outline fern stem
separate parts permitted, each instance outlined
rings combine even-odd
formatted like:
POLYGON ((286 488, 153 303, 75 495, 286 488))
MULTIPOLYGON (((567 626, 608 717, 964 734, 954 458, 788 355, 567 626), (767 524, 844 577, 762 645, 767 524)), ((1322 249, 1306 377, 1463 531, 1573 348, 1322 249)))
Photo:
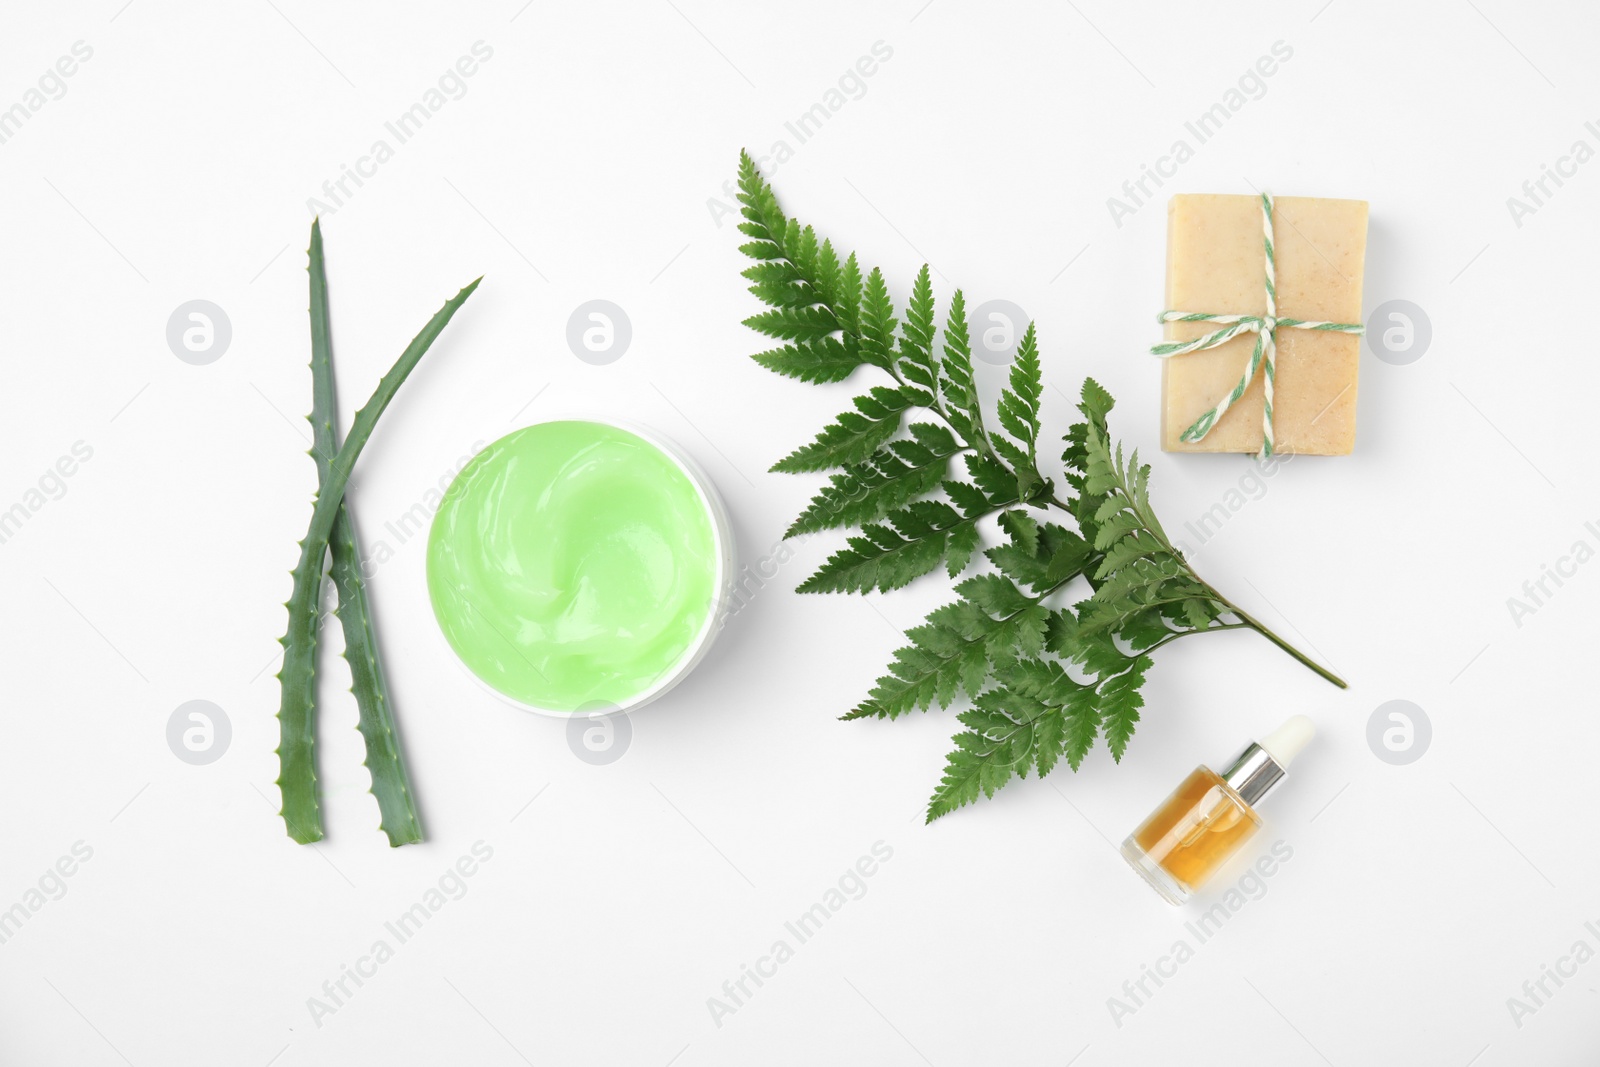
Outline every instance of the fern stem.
POLYGON ((1328 669, 1322 666, 1278 635, 1263 623, 1216 592, 1209 584, 1202 582, 1225 608, 1241 620, 1244 625, 1256 631, 1313 672, 1340 689, 1348 689, 1348 683, 1328 669))
POLYGON ((1147 655, 1151 652, 1184 637, 1214 632, 1222 630, 1251 628, 1246 624, 1242 622, 1233 624, 1223 623, 1211 626, 1203 630, 1194 630, 1172 631, 1168 636, 1157 641, 1149 646, 1139 650, 1139 653, 1147 655))

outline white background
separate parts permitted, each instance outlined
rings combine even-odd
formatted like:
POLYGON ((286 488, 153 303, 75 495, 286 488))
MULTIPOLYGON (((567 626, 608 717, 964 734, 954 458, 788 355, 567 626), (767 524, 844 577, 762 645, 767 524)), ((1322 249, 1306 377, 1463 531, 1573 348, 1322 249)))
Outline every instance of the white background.
POLYGON ((894 2, 794 5, 782 11, 718 2, 365 4, 106 2, 8 7, 0 27, 0 107, 8 107, 80 39, 94 55, 0 150, 1 508, 15 504, 80 439, 94 454, 0 551, 4 744, 0 746, 0 909, 12 906, 79 840, 94 854, 0 951, 0 1062, 7 1064, 673 1063, 1074 1064, 1584 1064, 1600 1052, 1600 962, 1588 962, 1518 1027, 1506 1003, 1600 921, 1593 637, 1599 566, 1584 566, 1518 627, 1506 601, 1594 532, 1592 299, 1600 164, 1589 163, 1517 227, 1505 204, 1600 118, 1594 15, 1575 4, 1353 0, 1196 4, 894 2), (383 531, 479 441, 558 413, 596 411, 640 421, 681 442, 720 484, 747 559, 766 556, 818 481, 763 472, 847 403, 851 387, 808 388, 757 368, 734 226, 714 206, 744 144, 763 153, 784 139, 795 152, 773 175, 785 206, 889 274, 901 299, 924 258, 940 293, 1013 300, 1038 320, 1045 350, 1047 431, 1059 436, 1085 373, 1119 397, 1112 429, 1154 462, 1154 501, 1174 533, 1238 487, 1251 460, 1156 453, 1159 368, 1143 351, 1157 333, 1168 191, 1273 192, 1371 201, 1366 307, 1405 298, 1432 319, 1432 347, 1407 367, 1364 356, 1357 454, 1287 465, 1194 556, 1203 575, 1351 679, 1339 693, 1247 631, 1160 651, 1142 724, 1121 767, 1104 752, 925 828, 919 817, 957 725, 948 711, 887 723, 839 723, 947 582, 867 599, 791 593, 832 545, 808 542, 739 616, 692 679, 634 720, 630 749, 609 767, 579 761, 561 723, 508 709, 468 681, 431 622, 421 538, 398 545, 383 531), (294 846, 276 816, 276 639, 316 476, 307 448, 306 205, 480 39, 494 56, 369 182, 324 218, 344 419, 440 301, 481 272, 487 278, 384 417, 350 493, 365 539, 393 546, 372 594, 429 842, 392 851, 377 830, 343 661, 325 660, 322 771, 328 840, 294 846), (1205 908, 1170 909, 1128 870, 1113 846, 1197 762, 1215 765, 1289 713, 1310 713, 1323 733, 1270 804, 1253 856, 1282 839, 1293 859, 1120 1026, 1108 1006, 1205 908), (1118 228, 1106 205, 1280 39, 1294 55, 1167 186, 1118 228), (308 1004, 480 839, 494 851, 467 888, 319 1027, 308 1004), (706 1006, 880 839, 894 857, 720 1027, 706 1006), (1433 722, 1432 747, 1408 767, 1382 763, 1365 741, 1369 715, 1389 699, 1414 700, 1433 722), (208 367, 179 362, 164 340, 170 312, 197 297, 226 309, 233 344, 208 367), (595 367, 567 349, 567 316, 595 297, 625 308, 634 340, 620 361, 595 367), (190 767, 167 748, 167 718, 191 698, 225 708, 234 735, 219 762, 190 767), (785 130, 880 40, 893 55, 806 144, 785 130))

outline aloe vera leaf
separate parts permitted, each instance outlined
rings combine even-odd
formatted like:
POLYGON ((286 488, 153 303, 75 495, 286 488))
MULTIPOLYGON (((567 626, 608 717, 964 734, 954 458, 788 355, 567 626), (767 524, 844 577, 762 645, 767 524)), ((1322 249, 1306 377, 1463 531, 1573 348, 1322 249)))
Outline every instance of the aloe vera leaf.
POLYGON ((287 607, 290 621, 280 644, 284 646, 283 663, 277 676, 281 681, 279 774, 278 782, 283 798, 282 814, 290 837, 301 844, 323 839, 315 772, 315 659, 318 613, 318 594, 329 540, 351 470, 381 416, 403 382, 447 324, 479 284, 481 277, 464 288, 435 314, 381 380, 366 404, 357 412, 348 438, 329 464, 328 476, 321 484, 306 537, 300 543, 300 557, 292 574, 293 588, 287 607))
MULTIPOLYGON (((359 729, 365 744, 367 766, 380 813, 380 826, 394 847, 424 840, 396 733, 388 687, 374 633, 370 606, 361 569, 359 544, 347 500, 341 500, 330 537, 331 572, 338 594, 337 614, 345 636, 344 654, 351 672, 353 694, 359 710, 359 729)), ((332 367, 328 290, 319 220, 313 222, 309 251, 310 305, 312 344, 313 405, 310 419, 313 429, 313 453, 321 485, 328 480, 330 461, 338 446, 336 389, 332 367)))

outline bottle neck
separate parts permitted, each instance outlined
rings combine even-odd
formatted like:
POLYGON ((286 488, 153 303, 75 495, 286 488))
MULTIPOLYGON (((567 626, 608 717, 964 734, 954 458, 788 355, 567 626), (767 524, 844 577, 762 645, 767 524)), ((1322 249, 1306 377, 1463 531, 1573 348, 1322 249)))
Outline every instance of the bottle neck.
POLYGON ((1227 784, 1252 808, 1268 795, 1287 774, 1285 768, 1276 762, 1268 752, 1258 744, 1252 742, 1228 768, 1222 775, 1227 784))

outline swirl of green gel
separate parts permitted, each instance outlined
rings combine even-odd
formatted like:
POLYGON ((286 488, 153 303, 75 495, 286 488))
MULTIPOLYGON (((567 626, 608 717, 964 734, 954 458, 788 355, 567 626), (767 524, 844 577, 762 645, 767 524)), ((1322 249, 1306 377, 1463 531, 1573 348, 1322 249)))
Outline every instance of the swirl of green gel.
POLYGON ((518 429, 485 448, 456 476, 433 522, 427 553, 428 588, 434 613, 449 643, 471 671, 495 690, 525 705, 563 713, 606 704, 625 706, 664 679, 694 646, 713 618, 719 554, 708 502, 678 463, 658 446, 622 428, 590 421, 556 421, 518 429))

